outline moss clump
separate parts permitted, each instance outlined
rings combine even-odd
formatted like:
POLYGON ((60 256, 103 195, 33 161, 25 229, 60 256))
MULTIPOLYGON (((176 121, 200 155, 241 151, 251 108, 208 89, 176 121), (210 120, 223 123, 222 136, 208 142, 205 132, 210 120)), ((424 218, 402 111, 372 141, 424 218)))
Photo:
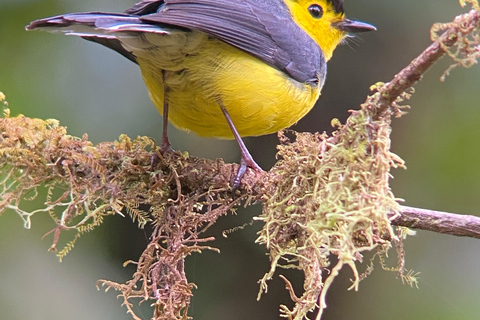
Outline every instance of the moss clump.
POLYGON ((282 305, 282 315, 290 319, 302 319, 310 312, 319 307, 318 319, 326 306, 325 295, 330 284, 343 266, 348 265, 354 273, 352 288, 356 289, 361 278, 354 262, 361 261, 362 251, 375 249, 386 250, 390 245, 390 240, 396 238, 389 219, 398 212, 399 206, 389 187, 390 169, 405 165, 399 157, 390 152, 390 124, 386 119, 374 120, 368 105, 363 105, 362 110, 352 112, 346 125, 342 126, 330 138, 325 134, 295 133, 297 139, 292 143, 283 132, 279 135, 282 143, 279 147, 278 155, 281 159, 271 171, 272 177, 265 196, 264 212, 260 218, 265 224, 256 242, 266 245, 270 252, 271 268, 261 281, 261 292, 267 290, 267 282, 273 275, 277 267, 302 269, 305 275, 304 286, 305 293, 299 299, 286 278, 287 288, 296 304, 292 311, 282 305), (327 279, 322 279, 325 269, 330 268, 330 254, 336 255, 338 261, 328 274, 327 279))
MULTIPOLYGON (((456 30, 456 33, 449 34, 451 38, 456 40, 454 45, 448 46, 440 41, 439 44, 445 52, 454 62, 444 73, 439 80, 444 81, 453 69, 459 66, 466 68, 469 68, 477 64, 480 57, 479 42, 480 44, 480 24, 477 19, 476 23, 470 23, 466 15, 458 15, 453 22, 447 23, 437 23, 433 25, 430 32, 430 36, 433 41, 437 41, 444 32, 450 29, 456 30)), ((459 0, 462 7, 468 3, 473 7, 471 12, 480 11, 480 7, 477 0, 459 0)))
POLYGON ((183 263, 190 253, 216 249, 204 244, 214 238, 203 237, 203 233, 222 215, 226 213, 243 199, 242 194, 234 199, 228 181, 234 169, 234 165, 226 165, 220 160, 216 161, 194 158, 175 152, 169 152, 163 155, 155 153, 157 149, 154 141, 147 137, 139 137, 133 140, 123 134, 116 142, 105 142, 94 146, 86 137, 78 138, 68 135, 66 128, 59 125, 58 121, 34 119, 23 116, 10 117, 3 94, 0 93, 0 105, 4 105, 3 116, 0 120, 0 215, 7 209, 15 211, 23 220, 25 227, 30 228, 32 215, 48 214, 56 226, 52 229, 53 243, 50 249, 56 252, 60 242, 66 243, 57 254, 61 260, 71 249, 79 237, 103 223, 107 215, 128 213, 141 229, 149 223, 153 230, 149 243, 138 260, 129 262, 137 265, 137 270, 131 279, 124 284, 105 280, 99 281, 99 285, 119 291, 129 312, 134 319, 142 319, 135 315, 132 306, 134 301, 149 301, 154 307, 153 319, 186 319, 192 290, 196 286, 187 280, 183 263), (43 203, 38 210, 27 210, 24 203, 35 199, 43 203), (71 241, 64 241, 65 235, 70 235, 71 241))

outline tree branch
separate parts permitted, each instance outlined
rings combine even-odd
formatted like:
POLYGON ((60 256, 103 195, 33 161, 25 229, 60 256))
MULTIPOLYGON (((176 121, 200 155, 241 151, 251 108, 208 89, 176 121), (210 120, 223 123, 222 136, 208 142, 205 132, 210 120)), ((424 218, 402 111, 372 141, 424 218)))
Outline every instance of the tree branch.
MULTIPOLYGON (((261 292, 265 290, 277 267, 302 269, 304 273, 304 294, 298 299, 292 290, 288 289, 296 304, 293 310, 281 305, 282 316, 297 320, 302 319, 312 310, 319 308, 318 319, 326 306, 325 299, 326 290, 344 264, 349 266, 354 274, 352 288, 357 289, 359 281, 366 276, 358 273, 355 263, 362 259, 362 251, 379 250, 379 256, 386 253, 392 240, 400 242, 391 225, 410 227, 461 236, 480 238, 480 218, 400 206, 389 187, 390 169, 403 166, 403 161, 390 151, 391 116, 402 115, 400 103, 409 98, 407 91, 437 59, 446 54, 453 58, 456 65, 470 67, 480 55, 480 12, 474 10, 457 17, 452 23, 435 25, 432 29, 433 43, 388 83, 375 85, 376 92, 329 137, 325 134, 294 133, 296 139, 290 139, 281 131, 277 164, 268 172, 247 171, 238 190, 231 190, 230 183, 239 165, 185 156, 176 152, 165 152, 152 164, 152 155, 158 151, 155 142, 146 136, 133 140, 123 135, 116 141, 94 145, 85 137, 74 138, 55 120, 31 119, 23 116, 11 117, 3 96, 0 92, 0 105, 4 106, 0 127, 0 214, 7 209, 15 210, 29 228, 32 215, 39 212, 48 213, 56 224, 52 250, 56 250, 61 232, 74 230, 77 234, 58 255, 63 256, 72 248, 78 237, 102 223, 107 215, 128 213, 142 228, 146 223, 154 225, 154 233, 147 248, 139 259, 133 279, 122 285, 108 280, 100 283, 121 292, 125 304, 134 317, 130 304, 131 298, 155 301, 155 319, 182 319, 187 317, 193 285, 187 281, 183 266, 185 257, 195 252, 215 249, 203 244, 211 239, 203 237, 205 230, 242 201, 259 201, 263 203, 263 213, 255 219, 264 223, 256 241, 269 249, 271 268, 261 281, 261 292), (30 213, 22 209, 22 203, 40 197, 45 196, 45 207, 30 213), (330 254, 338 257, 337 264, 331 269, 330 254), (40 186, 47 188, 46 196, 36 191, 40 186)), ((403 266, 403 255, 399 254, 400 277, 412 284, 415 280, 403 266)))
POLYGON ((430 231, 458 236, 469 237, 480 239, 480 217, 469 215, 463 215, 445 212, 423 209, 405 206, 401 206, 401 211, 399 216, 392 220, 392 224, 405 227, 430 231))
POLYGON ((387 109, 409 88, 419 81, 423 75, 432 65, 446 54, 452 57, 457 63, 453 66, 460 65, 465 67, 469 67, 473 65, 475 60, 479 56, 480 52, 478 48, 478 44, 470 46, 470 42, 467 37, 477 28, 480 23, 480 11, 472 10, 469 13, 457 16, 452 23, 442 24, 437 24, 432 27, 431 36, 434 42, 428 47, 406 67, 396 74, 392 80, 382 86, 379 90, 380 95, 376 105, 377 115, 382 116, 387 109), (452 53, 450 48, 457 46, 459 47, 452 53), (441 32, 440 36, 436 35, 441 32))

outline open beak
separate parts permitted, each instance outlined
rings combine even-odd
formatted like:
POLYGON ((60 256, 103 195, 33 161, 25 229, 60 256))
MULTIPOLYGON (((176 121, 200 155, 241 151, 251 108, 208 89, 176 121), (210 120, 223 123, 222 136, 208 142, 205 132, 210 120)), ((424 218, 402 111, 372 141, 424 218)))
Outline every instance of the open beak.
POLYGON ((348 33, 357 33, 377 30, 376 27, 370 24, 363 22, 355 20, 354 20, 345 19, 338 22, 333 23, 332 26, 341 31, 348 33))

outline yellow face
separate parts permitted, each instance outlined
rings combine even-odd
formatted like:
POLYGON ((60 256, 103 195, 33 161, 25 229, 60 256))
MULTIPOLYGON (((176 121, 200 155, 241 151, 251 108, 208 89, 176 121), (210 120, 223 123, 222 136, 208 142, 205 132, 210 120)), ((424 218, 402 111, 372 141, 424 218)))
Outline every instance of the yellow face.
POLYGON ((290 10, 292 17, 297 24, 305 31, 317 42, 324 53, 326 61, 330 59, 336 46, 346 37, 347 33, 332 26, 332 24, 341 21, 345 18, 344 12, 336 12, 332 2, 327 0, 284 0, 284 1, 290 10))

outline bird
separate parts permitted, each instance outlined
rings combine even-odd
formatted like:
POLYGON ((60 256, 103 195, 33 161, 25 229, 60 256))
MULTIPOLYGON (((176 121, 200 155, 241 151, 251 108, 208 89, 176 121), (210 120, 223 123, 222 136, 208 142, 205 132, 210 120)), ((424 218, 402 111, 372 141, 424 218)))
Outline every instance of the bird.
POLYGON ((163 116, 163 128, 160 152, 171 150, 167 129, 169 122, 179 129, 196 133, 200 136, 237 140, 241 153, 240 165, 233 183, 237 187, 248 167, 263 171, 251 155, 241 137, 266 135, 290 127, 310 111, 318 99, 326 78, 327 64, 337 46, 355 33, 377 30, 372 24, 346 18, 343 0, 143 0, 121 13, 90 12, 65 14, 36 20, 27 25, 25 30, 39 30, 78 36, 114 50, 139 66, 152 102, 163 116))

